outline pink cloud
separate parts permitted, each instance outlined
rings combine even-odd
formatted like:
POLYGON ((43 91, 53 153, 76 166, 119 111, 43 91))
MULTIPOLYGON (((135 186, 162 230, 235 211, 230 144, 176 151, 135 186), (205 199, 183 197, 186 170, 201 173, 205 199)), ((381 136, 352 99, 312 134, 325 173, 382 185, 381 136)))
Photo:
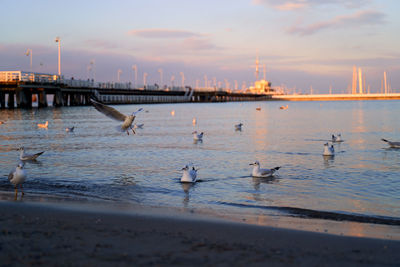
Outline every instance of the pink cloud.
POLYGON ((128 32, 128 34, 145 38, 185 38, 197 36, 201 35, 194 32, 193 32, 181 30, 165 29, 142 29, 138 30, 132 30, 128 32))
POLYGON ((385 14, 377 11, 371 10, 361 11, 351 15, 342 16, 338 16, 332 19, 333 20, 324 21, 312 24, 305 26, 300 26, 296 25, 287 30, 288 33, 293 34, 297 34, 302 36, 314 34, 322 30, 330 28, 341 28, 358 26, 369 25, 374 25, 381 24, 385 22, 385 14))
POLYGON ((325 1, 317 0, 253 0, 253 4, 258 5, 267 5, 280 10, 295 10, 314 7, 329 4, 334 5, 338 5, 347 7, 352 8, 361 7, 371 1, 369 0, 323 0, 325 1))

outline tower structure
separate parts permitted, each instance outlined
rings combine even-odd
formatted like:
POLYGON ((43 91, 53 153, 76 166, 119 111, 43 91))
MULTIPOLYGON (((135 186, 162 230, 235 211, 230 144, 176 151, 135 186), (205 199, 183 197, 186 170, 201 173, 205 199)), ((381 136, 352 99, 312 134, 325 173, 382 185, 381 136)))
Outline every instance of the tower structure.
POLYGON ((358 74, 359 78, 358 76, 359 82, 359 94, 362 94, 363 92, 363 84, 362 73, 362 69, 360 68, 358 68, 358 74))
POLYGON ((356 94, 357 92, 357 68, 354 64, 353 68, 353 72, 352 87, 352 94, 356 94))

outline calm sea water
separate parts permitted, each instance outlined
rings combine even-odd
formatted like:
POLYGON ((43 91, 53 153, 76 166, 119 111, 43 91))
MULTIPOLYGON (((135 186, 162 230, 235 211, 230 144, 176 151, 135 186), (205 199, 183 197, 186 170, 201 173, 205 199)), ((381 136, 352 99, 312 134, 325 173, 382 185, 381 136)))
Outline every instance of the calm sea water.
POLYGON ((376 220, 384 224, 400 225, 400 149, 390 149, 380 138, 400 141, 400 101, 340 101, 334 102, 261 102, 147 105, 120 105, 114 107, 127 115, 141 106, 146 110, 138 115, 136 122, 145 124, 134 136, 116 132, 115 127, 119 123, 106 117, 91 107, 73 107, 24 110, 0 110, 0 120, 7 122, 0 126, 0 167, 2 174, 0 181, 0 192, 12 192, 13 188, 7 180, 8 173, 18 162, 18 146, 24 146, 28 153, 46 151, 37 162, 25 164, 29 176, 25 186, 25 193, 75 199, 137 204, 155 206, 205 208, 213 210, 227 210, 251 214, 282 215, 353 220, 376 220), (282 166, 275 178, 263 179, 250 177, 251 163, 256 160, 260 161, 262 167, 271 168, 277 166, 282 166), (191 162, 199 168, 198 176, 201 181, 192 186, 180 184, 179 180, 182 167, 191 162), (341 133, 345 142, 335 145, 336 157, 326 159, 322 156, 323 144, 336 133, 341 133), (193 130, 205 132, 203 143, 193 143, 192 134, 193 130), (49 129, 38 129, 36 124, 49 121, 49 129), (244 124, 242 132, 234 131, 234 125, 240 122, 244 124), (65 127, 76 126, 75 133, 65 133, 65 127), (288 110, 280 110, 279 105, 289 104, 288 110), (191 124, 194 117, 198 120, 196 125, 191 124))

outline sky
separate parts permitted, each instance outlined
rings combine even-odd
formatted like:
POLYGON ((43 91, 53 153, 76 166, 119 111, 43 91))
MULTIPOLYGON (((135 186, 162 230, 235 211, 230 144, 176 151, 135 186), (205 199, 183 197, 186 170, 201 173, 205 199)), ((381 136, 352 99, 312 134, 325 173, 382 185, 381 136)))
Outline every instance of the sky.
POLYGON ((314 93, 325 93, 330 90, 334 93, 347 92, 351 84, 354 65, 361 68, 371 92, 380 91, 384 71, 386 70, 389 82, 394 92, 400 92, 400 15, 400 1, 396 0, 181 0, 116 0, 112 1, 90 0, 81 1, 35 0, 0 0, 2 11, 0 37, 0 71, 11 70, 30 71, 30 59, 25 54, 28 48, 32 50, 33 71, 43 73, 57 73, 58 55, 57 44, 54 40, 58 36, 61 40, 61 71, 66 78, 91 79, 102 82, 117 81, 134 83, 134 72, 132 67, 136 64, 138 76, 137 84, 142 84, 145 72, 148 84, 161 84, 161 72, 164 84, 181 85, 183 75, 185 85, 205 85, 205 78, 229 85, 233 88, 236 82, 241 89, 243 82, 249 87, 255 80, 255 61, 258 54, 260 65, 260 78, 263 78, 263 64, 266 68, 266 78, 272 85, 285 87, 290 92, 308 93, 312 89, 314 93))

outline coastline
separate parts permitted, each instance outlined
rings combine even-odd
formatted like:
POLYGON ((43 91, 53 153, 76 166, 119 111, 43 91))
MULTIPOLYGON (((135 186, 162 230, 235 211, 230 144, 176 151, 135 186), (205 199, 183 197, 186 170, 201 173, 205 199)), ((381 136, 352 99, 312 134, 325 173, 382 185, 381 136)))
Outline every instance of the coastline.
POLYGON ((164 266, 177 265, 260 265, 271 264, 275 266, 288 265, 318 266, 357 265, 383 265, 394 266, 400 262, 400 242, 391 240, 342 236, 256 225, 209 218, 200 214, 188 212, 184 213, 172 210, 146 209, 121 210, 110 207, 75 206, 52 204, 0 201, 1 243, 0 262, 5 265, 61 265, 65 266, 98 265, 160 265, 164 266))

